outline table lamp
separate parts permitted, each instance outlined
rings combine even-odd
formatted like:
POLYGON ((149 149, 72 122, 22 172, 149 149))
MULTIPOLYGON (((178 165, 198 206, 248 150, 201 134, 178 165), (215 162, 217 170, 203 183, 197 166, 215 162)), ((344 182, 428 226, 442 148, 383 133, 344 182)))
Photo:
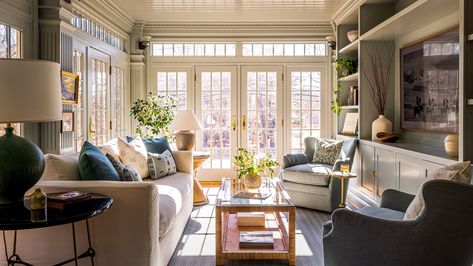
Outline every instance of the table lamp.
POLYGON ((169 128, 176 130, 180 130, 176 134, 176 144, 177 148, 181 151, 192 150, 194 146, 195 142, 195 136, 192 130, 198 130, 202 129, 201 124, 195 115, 192 110, 181 110, 177 112, 176 116, 172 122, 169 128))
POLYGON ((59 121, 62 117, 60 74, 60 65, 54 62, 34 60, 12 59, 0 59, 0 123, 7 123, 5 134, 0 139, 0 204, 10 204, 23 201, 24 193, 38 182, 44 171, 45 163, 42 151, 30 141, 14 134, 10 123, 59 121))

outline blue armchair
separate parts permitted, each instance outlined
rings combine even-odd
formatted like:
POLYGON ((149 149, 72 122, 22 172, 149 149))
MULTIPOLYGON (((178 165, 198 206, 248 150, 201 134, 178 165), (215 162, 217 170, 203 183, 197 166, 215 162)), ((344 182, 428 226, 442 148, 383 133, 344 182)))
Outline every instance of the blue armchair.
MULTIPOLYGON (((296 206, 331 212, 339 206, 340 202, 341 188, 341 184, 340 180, 330 176, 331 171, 340 170, 340 164, 349 164, 351 168, 357 145, 357 139, 346 140, 344 141, 341 153, 334 165, 314 164, 311 162, 315 152, 315 144, 316 138, 312 137, 304 138, 305 150, 304 154, 288 154, 283 157, 282 169, 279 175, 286 190, 294 202, 296 206)), ((348 188, 348 178, 344 181, 345 189, 345 199, 348 188)))

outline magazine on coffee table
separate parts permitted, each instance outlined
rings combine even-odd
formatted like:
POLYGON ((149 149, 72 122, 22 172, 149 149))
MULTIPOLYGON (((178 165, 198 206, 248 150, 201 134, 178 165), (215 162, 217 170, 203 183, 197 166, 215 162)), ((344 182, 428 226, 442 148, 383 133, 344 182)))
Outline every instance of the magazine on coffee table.
POLYGON ((250 192, 240 192, 232 197, 235 197, 233 198, 250 199, 254 199, 263 200, 268 198, 268 197, 272 195, 269 193, 262 193, 256 192, 258 193, 250 192))

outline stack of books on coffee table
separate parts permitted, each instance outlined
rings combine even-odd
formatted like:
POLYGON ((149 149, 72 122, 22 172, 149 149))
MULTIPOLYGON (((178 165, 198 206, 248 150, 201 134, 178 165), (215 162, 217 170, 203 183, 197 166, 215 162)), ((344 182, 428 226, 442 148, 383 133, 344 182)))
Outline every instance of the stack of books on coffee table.
POLYGON ((271 249, 274 247, 274 243, 273 234, 271 231, 241 231, 240 234, 240 242, 239 247, 242 248, 253 248, 264 249, 266 248, 271 249))

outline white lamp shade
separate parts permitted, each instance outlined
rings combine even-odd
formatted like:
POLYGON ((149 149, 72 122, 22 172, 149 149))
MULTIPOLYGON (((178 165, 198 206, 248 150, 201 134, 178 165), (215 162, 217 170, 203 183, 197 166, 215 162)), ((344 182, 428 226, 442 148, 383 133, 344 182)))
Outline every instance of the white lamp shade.
POLYGON ((0 59, 0 122, 5 123, 28 122, 38 122, 57 121, 62 119, 62 103, 60 77, 60 64, 48 61, 15 59, 0 59))
POLYGON ((177 112, 176 116, 170 125, 171 129, 178 130, 187 131, 194 130, 198 130, 202 129, 202 127, 200 122, 195 115, 192 110, 181 110, 177 112))

